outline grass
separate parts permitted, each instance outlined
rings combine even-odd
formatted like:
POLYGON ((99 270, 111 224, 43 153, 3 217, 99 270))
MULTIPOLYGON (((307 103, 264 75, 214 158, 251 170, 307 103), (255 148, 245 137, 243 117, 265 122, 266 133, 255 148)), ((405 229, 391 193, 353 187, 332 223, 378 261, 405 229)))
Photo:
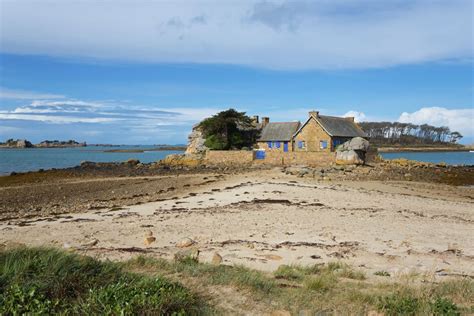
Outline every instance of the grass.
POLYGON ((101 262, 91 258, 53 249, 39 248, 19 248, 0 253, 0 314, 83 314, 127 315, 134 314, 198 314, 205 309, 205 305, 191 291, 179 284, 162 277, 150 277, 124 271, 120 264, 109 262, 101 262))
POLYGON ((207 314, 211 313, 230 314, 258 313, 257 305, 267 312, 277 309, 287 310, 294 314, 299 314, 303 311, 313 314, 324 311, 330 314, 366 314, 372 310, 388 315, 453 315, 473 313, 474 282, 466 278, 437 283, 418 283, 406 280, 381 283, 368 280, 362 272, 340 262, 309 266, 282 265, 273 274, 254 270, 241 266, 212 265, 191 260, 171 261, 141 256, 122 263, 102 262, 90 258, 50 249, 33 248, 29 249, 24 248, 0 253, 0 314, 104 314, 108 315, 155 314, 207 314), (217 295, 224 286, 226 290, 221 296, 217 295), (242 310, 242 301, 246 302, 246 310, 242 310), (228 310, 229 306, 237 310, 228 310), (221 300, 227 301, 220 305, 221 300))

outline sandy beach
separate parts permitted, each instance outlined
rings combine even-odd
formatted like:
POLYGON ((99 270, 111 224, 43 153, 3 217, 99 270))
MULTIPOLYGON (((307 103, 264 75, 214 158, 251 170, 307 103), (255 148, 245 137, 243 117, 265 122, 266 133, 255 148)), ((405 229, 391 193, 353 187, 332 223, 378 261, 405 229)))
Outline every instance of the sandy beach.
MULTIPOLYGON (((71 213, 48 213, 27 217, 6 216, 0 223, 0 239, 4 246, 23 244, 30 246, 52 246, 76 251, 101 258, 124 260, 140 254, 161 258, 172 258, 181 248, 177 245, 188 238, 200 252, 199 261, 210 262, 214 253, 219 253, 227 265, 242 265, 264 271, 273 271, 283 264, 306 265, 336 261, 342 261, 362 270, 370 277, 377 271, 387 271, 394 277, 415 273, 428 275, 439 279, 462 276, 474 277, 474 189, 470 187, 458 187, 441 184, 403 181, 328 181, 308 177, 304 178, 282 172, 281 168, 263 170, 248 170, 237 174, 211 173, 122 178, 80 179, 60 184, 40 184, 46 190, 67 191, 102 185, 102 194, 108 193, 114 204, 77 204, 71 213), (144 200, 137 201, 114 198, 118 190, 127 190, 127 183, 132 183, 130 191, 142 191, 144 200), (148 245, 144 245, 144 235, 150 232, 156 237, 156 241, 148 245)), ((16 186, 0 188, 0 196, 7 197, 7 190, 21 190, 28 197, 27 188, 16 186)), ((65 193, 63 203, 69 203, 65 193)))

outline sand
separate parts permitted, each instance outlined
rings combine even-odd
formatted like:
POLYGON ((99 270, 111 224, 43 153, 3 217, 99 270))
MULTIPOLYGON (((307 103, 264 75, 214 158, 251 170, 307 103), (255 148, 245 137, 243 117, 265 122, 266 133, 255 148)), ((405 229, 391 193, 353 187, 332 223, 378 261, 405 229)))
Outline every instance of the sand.
MULTIPOLYGON (((192 179, 186 178, 187 187, 183 187, 178 176, 172 186, 182 189, 165 194, 159 201, 128 206, 92 210, 85 208, 79 213, 5 221, 0 221, 0 240, 4 245, 20 243, 33 246, 51 246, 75 250, 84 254, 115 260, 124 260, 140 254, 171 259, 180 249, 176 244, 186 238, 191 238, 200 252, 199 261, 210 262, 216 251, 222 256, 223 264, 234 265, 239 264, 265 271, 273 271, 283 264, 308 265, 340 260, 361 269, 370 277, 377 271, 388 271, 393 277, 416 273, 438 278, 465 276, 474 277, 474 189, 414 182, 349 181, 331 182, 286 175, 277 168, 263 172, 254 171, 235 175, 194 175, 192 179), (157 240, 148 245, 144 245, 144 237, 149 230, 157 240)), ((160 177, 152 177, 149 186, 159 183, 160 177)))

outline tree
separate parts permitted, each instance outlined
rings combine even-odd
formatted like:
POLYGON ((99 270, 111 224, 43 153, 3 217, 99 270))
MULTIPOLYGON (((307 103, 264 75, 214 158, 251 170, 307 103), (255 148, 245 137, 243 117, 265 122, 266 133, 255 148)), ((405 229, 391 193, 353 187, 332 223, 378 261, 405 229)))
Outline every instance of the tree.
POLYGON ((202 121, 199 126, 205 138, 205 144, 208 148, 216 150, 241 149, 243 147, 251 147, 255 141, 257 135, 255 127, 252 123, 252 119, 245 114, 245 112, 239 112, 233 109, 230 109, 225 111, 220 112, 213 116, 202 121))
POLYGON ((451 133, 450 132, 449 138, 450 136, 450 142, 453 143, 457 143, 462 137, 463 139, 463 135, 456 131, 451 133))

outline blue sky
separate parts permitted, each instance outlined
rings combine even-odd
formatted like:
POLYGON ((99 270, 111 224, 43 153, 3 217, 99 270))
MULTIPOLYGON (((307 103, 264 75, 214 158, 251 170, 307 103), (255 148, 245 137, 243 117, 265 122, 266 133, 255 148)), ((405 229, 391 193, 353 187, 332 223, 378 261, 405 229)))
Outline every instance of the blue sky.
POLYGON ((248 1, 230 2, 176 1, 172 2, 142 1, 15 1, 0 1, 0 139, 26 138, 36 142, 46 139, 74 139, 91 143, 137 144, 184 143, 192 125, 217 111, 231 107, 253 114, 270 116, 273 121, 304 120, 309 110, 316 109, 327 115, 355 115, 359 121, 386 120, 445 125, 465 135, 464 144, 474 141, 472 38, 472 1, 401 0, 385 1, 248 1))

